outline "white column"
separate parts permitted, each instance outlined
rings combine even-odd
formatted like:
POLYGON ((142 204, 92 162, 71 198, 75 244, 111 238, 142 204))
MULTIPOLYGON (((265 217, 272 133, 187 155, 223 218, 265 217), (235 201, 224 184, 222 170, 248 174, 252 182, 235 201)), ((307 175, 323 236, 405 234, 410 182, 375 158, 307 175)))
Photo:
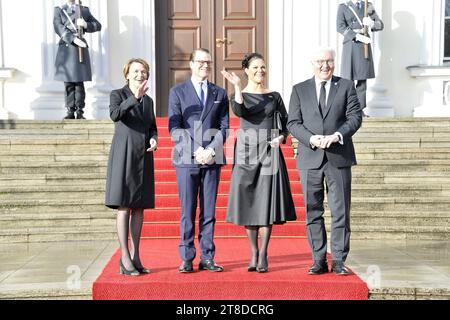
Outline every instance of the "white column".
POLYGON ((110 45, 108 31, 109 31, 108 22, 108 4, 107 0, 98 0, 94 1, 89 1, 88 5, 93 16, 102 24, 102 31, 94 33, 88 38, 91 57, 93 81, 93 86, 87 90, 89 94, 89 104, 86 105, 86 113, 92 118, 100 120, 103 119, 109 119, 109 97, 110 93, 113 88, 110 82, 109 62, 110 60, 110 45))
POLYGON ((0 119, 9 119, 9 115, 8 111, 5 106, 5 96, 4 98, 5 90, 4 85, 6 80, 11 79, 14 75, 14 69, 5 67, 4 54, 3 28, 3 17, 2 4, 2 0, 0 0, 0 119))
POLYGON ((444 55, 444 43, 445 31, 444 27, 445 7, 445 0, 432 0, 432 4, 429 15, 431 18, 430 24, 427 23, 426 32, 429 36, 426 39, 426 48, 430 48, 429 54, 424 53, 426 65, 416 66, 412 66, 408 68, 410 75, 416 82, 425 84, 427 88, 423 93, 423 97, 421 103, 414 108, 414 117, 450 117, 449 91, 450 75, 450 67, 443 65, 444 55))
POLYGON ((53 19, 54 7, 62 4, 62 0, 42 0, 42 13, 43 21, 41 33, 42 41, 41 53, 42 67, 42 80, 41 84, 36 90, 41 96, 31 103, 31 109, 34 113, 34 119, 46 119, 50 120, 55 119, 61 119, 66 114, 64 98, 64 87, 62 82, 53 81, 55 69, 54 64, 57 50, 57 46, 59 39, 55 33, 53 27, 53 19))
MULTIPOLYGON (((383 75, 380 71, 380 63, 382 42, 383 36, 383 32, 389 32, 389 30, 385 30, 378 32, 374 32, 372 35, 373 38, 372 47, 374 59, 375 72, 376 78, 368 81, 368 99, 367 108, 365 109, 365 113, 372 117, 383 117, 391 118, 395 117, 394 105, 388 94, 388 90, 383 81, 383 75)), ((377 0, 372 1, 379 16, 383 21, 383 1, 377 0)), ((384 24, 386 29, 386 20, 384 24)))

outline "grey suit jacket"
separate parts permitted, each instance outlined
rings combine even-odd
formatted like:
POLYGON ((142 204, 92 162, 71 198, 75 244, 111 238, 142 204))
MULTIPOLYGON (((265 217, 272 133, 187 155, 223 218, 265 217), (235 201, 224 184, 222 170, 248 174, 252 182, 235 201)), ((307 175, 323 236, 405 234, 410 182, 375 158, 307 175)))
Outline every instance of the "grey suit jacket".
POLYGON ((316 169, 320 167, 326 154, 329 162, 336 167, 349 167, 356 164, 356 159, 352 137, 362 125, 362 113, 354 85, 352 81, 337 77, 333 77, 327 102, 327 106, 322 118, 319 108, 314 76, 312 79, 305 81, 294 86, 290 102, 288 124, 287 126, 292 135, 300 141, 299 146, 299 155, 297 159, 297 164, 299 169, 316 169), (327 150, 317 149, 311 147, 310 140, 313 135, 331 135, 337 132, 341 133, 343 137, 343 145, 338 143, 334 144, 327 150))

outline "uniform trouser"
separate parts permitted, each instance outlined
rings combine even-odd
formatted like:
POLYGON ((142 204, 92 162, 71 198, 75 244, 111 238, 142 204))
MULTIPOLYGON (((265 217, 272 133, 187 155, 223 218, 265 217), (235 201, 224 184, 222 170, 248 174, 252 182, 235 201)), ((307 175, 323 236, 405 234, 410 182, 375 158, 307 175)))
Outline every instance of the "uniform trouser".
POLYGON ((71 113, 76 113, 83 114, 83 110, 85 106, 85 98, 86 96, 84 84, 83 82, 64 82, 65 86, 65 99, 67 111, 71 113))
POLYGON ((214 259, 215 253, 214 234, 216 201, 220 177, 221 167, 214 167, 212 168, 177 168, 176 171, 179 195, 182 208, 182 213, 180 223, 180 233, 181 239, 179 247, 179 253, 182 260, 187 261, 192 261, 196 255, 196 251, 194 243, 195 235, 195 224, 197 205, 197 199, 200 198, 199 231, 199 236, 198 236, 201 253, 201 260, 210 260, 214 259))
POLYGON ((367 104, 366 100, 367 82, 367 80, 357 80, 356 85, 356 89, 359 102, 360 102, 361 110, 365 108, 366 108, 367 104))
POLYGON ((305 202, 306 210, 307 230, 308 238, 314 261, 322 262, 326 261, 327 247, 327 235, 323 216, 324 214, 324 196, 325 190, 324 183, 326 186, 329 206, 331 213, 331 249, 333 261, 345 261, 350 249, 350 213, 351 191, 351 168, 337 168, 333 166, 325 159, 323 164, 319 169, 309 170, 300 170, 300 175, 305 202))

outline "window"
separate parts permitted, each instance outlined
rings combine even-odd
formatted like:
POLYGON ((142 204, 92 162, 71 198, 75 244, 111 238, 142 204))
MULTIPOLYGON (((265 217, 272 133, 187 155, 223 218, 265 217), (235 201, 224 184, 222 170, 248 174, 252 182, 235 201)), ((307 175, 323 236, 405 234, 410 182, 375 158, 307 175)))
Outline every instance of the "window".
POLYGON ((444 62, 450 62, 450 0, 445 0, 445 11, 444 38, 445 36, 444 43, 444 62))

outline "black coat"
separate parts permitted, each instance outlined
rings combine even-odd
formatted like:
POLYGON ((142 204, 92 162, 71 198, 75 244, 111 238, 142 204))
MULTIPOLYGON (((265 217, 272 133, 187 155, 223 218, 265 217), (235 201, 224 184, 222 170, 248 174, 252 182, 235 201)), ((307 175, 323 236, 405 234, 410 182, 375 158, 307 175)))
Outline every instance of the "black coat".
POLYGON ((150 138, 157 140, 157 129, 153 101, 149 96, 145 95, 141 102, 136 99, 128 86, 111 92, 110 117, 115 123, 115 129, 108 162, 105 205, 114 209, 121 207, 141 209, 155 208, 154 166, 153 153, 145 152, 150 146, 150 138))

